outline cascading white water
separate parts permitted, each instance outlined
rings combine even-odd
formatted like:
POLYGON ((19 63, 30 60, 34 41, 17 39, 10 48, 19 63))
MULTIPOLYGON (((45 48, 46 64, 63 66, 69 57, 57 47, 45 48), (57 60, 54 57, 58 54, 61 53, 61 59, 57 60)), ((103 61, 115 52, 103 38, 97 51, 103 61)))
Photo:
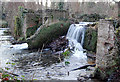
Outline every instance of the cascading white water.
POLYGON ((78 49, 79 49, 79 51, 83 50, 82 47, 84 39, 84 34, 85 30, 84 26, 82 26, 79 24, 72 24, 69 29, 67 34, 67 38, 69 41, 69 46, 74 47, 78 49))
POLYGON ((79 24, 72 24, 69 29, 66 37, 69 41, 69 46, 70 48, 74 48, 74 54, 73 55, 77 57, 87 58, 88 57, 84 54, 86 53, 83 53, 83 47, 82 47, 84 40, 85 28, 87 24, 90 24, 88 23, 82 22, 79 24))

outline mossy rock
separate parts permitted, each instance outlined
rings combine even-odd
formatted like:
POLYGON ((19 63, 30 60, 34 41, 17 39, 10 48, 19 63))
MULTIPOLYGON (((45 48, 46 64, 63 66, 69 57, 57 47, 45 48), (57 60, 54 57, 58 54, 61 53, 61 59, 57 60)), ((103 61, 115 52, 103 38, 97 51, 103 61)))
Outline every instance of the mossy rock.
POLYGON ((84 42, 83 47, 83 48, 89 50, 87 51, 91 51, 96 52, 97 40, 97 30, 96 29, 88 28, 87 27, 85 34, 84 42))
POLYGON ((70 25, 70 23, 68 22, 64 23, 66 22, 60 22, 53 24, 49 26, 41 28, 41 29, 38 34, 35 35, 35 37, 27 41, 29 46, 29 49, 41 48, 43 45, 44 44, 48 44, 49 43, 54 39, 58 38, 59 36, 66 35, 69 27, 70 25))

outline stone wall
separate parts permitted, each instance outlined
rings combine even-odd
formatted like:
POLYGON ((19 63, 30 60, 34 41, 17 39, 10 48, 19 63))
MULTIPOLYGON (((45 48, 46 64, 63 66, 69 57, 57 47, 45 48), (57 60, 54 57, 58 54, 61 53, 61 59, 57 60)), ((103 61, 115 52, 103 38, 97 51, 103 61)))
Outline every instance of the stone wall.
POLYGON ((98 33, 97 48, 96 59, 97 69, 97 73, 96 71, 97 75, 95 75, 102 79, 106 79, 117 69, 115 69, 118 65, 117 66, 117 61, 119 58, 118 51, 118 47, 117 47, 115 38, 116 36, 114 32, 115 32, 115 29, 114 29, 112 20, 100 20, 99 24, 98 25, 98 33))
POLYGON ((15 16, 19 15, 18 14, 18 7, 21 6, 24 8, 37 10, 38 8, 37 9, 38 5, 37 6, 35 2, 26 2, 28 3, 24 2, 2 2, 4 9, 4 11, 6 15, 6 21, 7 21, 10 28, 11 28, 12 34, 14 34, 14 28, 15 16))

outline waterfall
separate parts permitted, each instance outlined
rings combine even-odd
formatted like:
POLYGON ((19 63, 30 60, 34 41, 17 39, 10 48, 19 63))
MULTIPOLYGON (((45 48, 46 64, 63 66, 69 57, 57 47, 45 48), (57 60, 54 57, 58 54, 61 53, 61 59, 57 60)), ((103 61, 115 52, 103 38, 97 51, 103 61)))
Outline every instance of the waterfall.
POLYGON ((69 45, 70 47, 74 47, 80 51, 84 50, 83 49, 82 46, 84 41, 85 27, 84 25, 78 24, 72 24, 69 29, 67 34, 67 38, 69 41, 69 45))
POLYGON ((92 23, 86 22, 81 22, 78 24, 73 24, 70 26, 66 36, 67 40, 68 38, 70 50, 72 48, 74 48, 74 54, 72 54, 78 57, 82 57, 81 56, 84 58, 87 58, 85 54, 84 52, 83 54, 83 46, 82 48, 84 41, 84 37, 86 24, 87 25, 92 23))

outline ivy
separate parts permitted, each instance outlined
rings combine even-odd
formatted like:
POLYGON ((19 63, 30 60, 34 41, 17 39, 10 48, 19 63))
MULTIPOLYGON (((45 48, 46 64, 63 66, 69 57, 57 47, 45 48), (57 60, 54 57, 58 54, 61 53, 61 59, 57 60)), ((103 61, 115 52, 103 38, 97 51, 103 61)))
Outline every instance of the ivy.
POLYGON ((18 9, 18 14, 19 15, 15 16, 15 20, 14 25, 15 23, 14 32, 15 36, 14 34, 15 39, 20 39, 18 38, 22 36, 22 29, 24 21, 25 16, 24 18, 26 12, 28 12, 21 6, 19 6, 18 9))

